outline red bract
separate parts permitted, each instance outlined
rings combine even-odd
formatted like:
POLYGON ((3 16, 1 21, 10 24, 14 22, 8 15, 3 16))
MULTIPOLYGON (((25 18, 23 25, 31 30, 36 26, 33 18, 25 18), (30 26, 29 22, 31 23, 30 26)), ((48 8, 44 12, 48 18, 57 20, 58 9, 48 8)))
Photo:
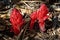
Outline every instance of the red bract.
POLYGON ((18 12, 20 11, 16 9, 16 8, 14 8, 11 13, 10 17, 10 21, 12 25, 12 28, 11 28, 13 32, 17 35, 19 34, 23 23, 23 18, 20 12, 18 12))
POLYGON ((39 22, 39 26, 41 30, 41 31, 45 31, 45 20, 49 17, 47 15, 49 11, 48 10, 47 6, 45 4, 41 4, 40 8, 36 11, 34 12, 30 15, 31 19, 30 28, 30 30, 33 28, 35 20, 38 20, 39 22))

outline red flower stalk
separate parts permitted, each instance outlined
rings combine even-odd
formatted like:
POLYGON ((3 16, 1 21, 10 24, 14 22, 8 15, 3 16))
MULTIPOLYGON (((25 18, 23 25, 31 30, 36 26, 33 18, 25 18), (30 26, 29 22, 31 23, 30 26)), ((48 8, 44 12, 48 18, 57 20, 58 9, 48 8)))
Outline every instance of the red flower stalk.
POLYGON ((16 8, 14 8, 11 13, 10 17, 10 21, 12 25, 11 31, 15 32, 13 33, 17 35, 20 33, 21 28, 23 24, 23 18, 20 12, 18 12, 20 11, 16 9, 16 8))
POLYGON ((35 20, 38 20, 39 24, 39 26, 42 32, 43 31, 44 33, 45 29, 45 20, 49 17, 47 15, 49 11, 46 5, 45 4, 41 4, 40 8, 36 11, 34 12, 30 15, 31 19, 30 28, 30 30, 33 28, 35 20))

